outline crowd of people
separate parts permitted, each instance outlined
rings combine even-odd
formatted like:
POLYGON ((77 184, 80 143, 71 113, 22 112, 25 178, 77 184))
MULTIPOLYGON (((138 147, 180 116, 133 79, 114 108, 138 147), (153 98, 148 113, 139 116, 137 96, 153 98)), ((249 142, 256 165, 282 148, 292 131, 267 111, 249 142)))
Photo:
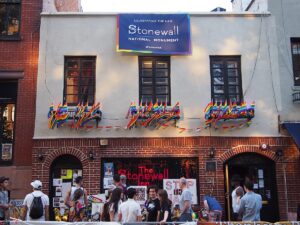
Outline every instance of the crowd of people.
MULTIPOLYGON (((157 222, 161 224, 175 220, 181 222, 192 221, 192 194, 187 187, 187 180, 184 178, 180 178, 179 185, 181 192, 179 200, 178 215, 174 216, 172 208, 172 202, 169 200, 167 191, 163 189, 159 189, 155 186, 149 186, 147 189, 148 198, 143 207, 136 201, 138 192, 135 188, 127 188, 125 176, 116 174, 114 177, 114 186, 109 190, 107 200, 104 205, 100 218, 101 221, 110 221, 126 223, 131 223, 144 221, 151 222, 157 222)), ((261 196, 253 191, 253 183, 249 180, 245 180, 243 188, 236 182, 232 195, 232 206, 235 221, 260 221, 260 211, 262 207, 262 200, 261 196)), ((31 182, 32 192, 26 195, 23 204, 22 219, 29 221, 44 221, 49 220, 49 197, 41 191, 42 183, 38 180, 31 182)), ((65 198, 65 204, 68 209, 68 221, 73 222, 86 221, 86 208, 88 204, 87 193, 82 184, 82 177, 78 176, 75 180, 75 186, 68 191, 65 198)), ((221 221, 223 216, 223 209, 217 200, 210 194, 204 196, 203 200, 203 204, 208 216, 208 221, 221 221)), ((9 178, 5 177, 0 177, 0 220, 8 219, 8 212, 10 208, 8 190, 9 178)))

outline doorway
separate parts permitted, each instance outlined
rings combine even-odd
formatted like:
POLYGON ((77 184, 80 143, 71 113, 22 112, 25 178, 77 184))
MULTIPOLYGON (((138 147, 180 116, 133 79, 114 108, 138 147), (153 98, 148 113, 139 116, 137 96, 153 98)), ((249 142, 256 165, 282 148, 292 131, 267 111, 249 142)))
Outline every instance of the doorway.
POLYGON ((82 176, 82 164, 80 160, 74 156, 70 155, 62 155, 54 160, 51 166, 50 171, 50 183, 49 181, 50 189, 49 198, 50 204, 49 208, 50 212, 49 211, 50 220, 55 220, 54 209, 62 210, 64 207, 64 200, 66 193, 74 184, 74 179, 78 176, 82 176))
POLYGON ((234 182, 238 181, 242 187, 243 186, 245 179, 248 178, 253 181, 254 185, 254 191, 262 196, 263 205, 261 212, 261 221, 275 222, 279 220, 278 202, 277 195, 277 188, 276 177, 275 162, 261 155, 254 153, 243 153, 245 154, 240 154, 230 159, 224 164, 225 168, 226 194, 227 192, 226 205, 226 209, 227 219, 230 220, 233 218, 232 206, 231 198, 231 194, 234 189, 234 182))

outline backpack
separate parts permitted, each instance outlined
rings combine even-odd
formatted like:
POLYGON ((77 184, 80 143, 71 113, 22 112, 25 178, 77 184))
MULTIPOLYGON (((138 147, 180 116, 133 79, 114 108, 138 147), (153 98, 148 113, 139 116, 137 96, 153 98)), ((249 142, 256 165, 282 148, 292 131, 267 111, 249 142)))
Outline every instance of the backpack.
POLYGON ((35 197, 32 193, 33 197, 34 197, 30 207, 30 211, 29 216, 33 219, 38 219, 43 216, 44 212, 44 209, 42 201, 41 196, 39 197, 35 197))

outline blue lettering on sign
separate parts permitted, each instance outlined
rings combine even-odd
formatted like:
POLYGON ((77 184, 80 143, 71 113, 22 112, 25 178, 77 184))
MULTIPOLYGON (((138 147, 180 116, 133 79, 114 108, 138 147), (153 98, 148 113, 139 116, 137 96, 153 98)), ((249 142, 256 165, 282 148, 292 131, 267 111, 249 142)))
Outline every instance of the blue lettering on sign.
POLYGON ((190 22, 189 15, 185 14, 120 14, 118 17, 118 34, 119 34, 117 46, 118 51, 150 53, 157 54, 181 54, 186 55, 191 53, 190 26, 190 22))

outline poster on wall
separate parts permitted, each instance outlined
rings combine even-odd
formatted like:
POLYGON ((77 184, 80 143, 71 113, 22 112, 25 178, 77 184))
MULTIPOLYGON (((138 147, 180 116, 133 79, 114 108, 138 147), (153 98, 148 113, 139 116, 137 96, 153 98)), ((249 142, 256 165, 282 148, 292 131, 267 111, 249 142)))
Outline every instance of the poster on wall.
POLYGON ((117 20, 117 51, 122 52, 135 52, 155 54, 162 54, 187 55, 191 54, 190 20, 189 14, 119 14, 117 20))
POLYGON ((66 180, 72 179, 73 174, 72 171, 73 173, 72 169, 62 169, 61 172, 61 179, 66 180))
POLYGON ((137 192, 137 195, 136 200, 140 205, 144 205, 146 200, 147 200, 147 186, 129 186, 128 189, 131 188, 135 188, 137 192))
POLYGON ((113 183, 113 177, 106 177, 108 178, 103 178, 103 185, 104 189, 111 189, 115 187, 113 183))
POLYGON ((3 144, 2 145, 2 152, 1 156, 2 160, 6 161, 8 160, 12 160, 12 143, 5 143, 3 144))
POLYGON ((104 163, 104 177, 112 177, 114 173, 114 167, 113 163, 109 162, 110 163, 104 163))
MULTIPOLYGON (((171 200, 173 205, 179 204, 179 198, 181 194, 181 190, 179 186, 179 180, 181 179, 164 179, 163 182, 163 189, 167 191, 169 199, 171 200)), ((187 187, 190 192, 191 190, 192 196, 192 204, 198 204, 197 191, 197 183, 196 179, 187 179, 187 187)))

